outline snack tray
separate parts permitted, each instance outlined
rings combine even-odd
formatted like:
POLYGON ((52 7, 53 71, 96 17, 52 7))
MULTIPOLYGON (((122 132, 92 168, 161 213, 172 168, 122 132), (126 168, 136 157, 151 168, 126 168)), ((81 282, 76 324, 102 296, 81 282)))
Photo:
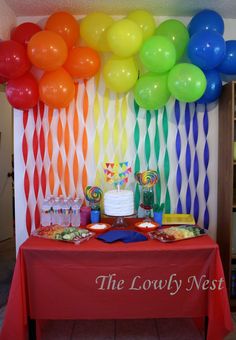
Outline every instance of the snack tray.
POLYGON ((73 227, 65 227, 58 225, 52 225, 54 226, 41 227, 37 229, 32 232, 32 235, 35 236, 47 239, 72 243, 79 244, 84 241, 88 240, 93 236, 96 234, 92 232, 87 230, 88 229, 73 227))
POLYGON ((190 214, 164 214, 162 224, 165 225, 181 225, 186 224, 191 225, 195 225, 195 221, 193 216, 190 214))
POLYGON ((182 225, 178 226, 173 226, 152 231, 148 233, 149 237, 154 240, 156 239, 162 242, 167 243, 180 241, 195 238, 202 236, 207 235, 207 231, 206 230, 195 225, 182 225))

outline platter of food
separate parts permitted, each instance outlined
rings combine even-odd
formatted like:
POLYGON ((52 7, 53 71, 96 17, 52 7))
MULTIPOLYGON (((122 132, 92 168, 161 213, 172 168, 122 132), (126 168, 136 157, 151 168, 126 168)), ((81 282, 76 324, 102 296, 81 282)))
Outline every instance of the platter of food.
POLYGON ((35 230, 32 234, 32 235, 43 238, 62 241, 75 243, 77 244, 89 239, 96 234, 86 229, 79 228, 75 227, 65 227, 58 225, 52 225, 54 226, 42 227, 41 227, 35 230))
POLYGON ((135 223, 135 227, 141 231, 143 231, 147 232, 152 231, 158 228, 159 226, 159 224, 155 222, 151 221, 150 222, 148 221, 141 221, 143 222, 139 222, 135 223))
POLYGON ((156 239, 162 242, 174 242, 198 237, 203 236, 207 234, 206 230, 197 226, 193 225, 183 225, 179 226, 174 226, 150 232, 148 236, 152 239, 156 239))
POLYGON ((85 227, 90 231, 97 233, 101 233, 106 231, 111 228, 111 225, 110 224, 102 223, 92 223, 94 224, 90 224, 85 227))

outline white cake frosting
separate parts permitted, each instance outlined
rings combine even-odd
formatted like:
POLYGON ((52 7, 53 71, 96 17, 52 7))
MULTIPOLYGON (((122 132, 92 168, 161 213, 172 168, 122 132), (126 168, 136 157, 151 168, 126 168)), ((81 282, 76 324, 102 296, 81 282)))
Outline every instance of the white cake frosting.
POLYGON ((107 191, 104 195, 104 210, 106 215, 113 216, 125 216, 132 215, 134 212, 134 196, 132 191, 128 190, 110 190, 112 191, 107 191))

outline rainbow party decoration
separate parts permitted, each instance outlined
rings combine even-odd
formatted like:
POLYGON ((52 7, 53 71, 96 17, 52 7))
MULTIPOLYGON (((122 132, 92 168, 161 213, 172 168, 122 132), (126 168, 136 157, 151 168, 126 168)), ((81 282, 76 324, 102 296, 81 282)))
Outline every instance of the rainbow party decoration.
POLYGON ((102 189, 96 186, 87 186, 85 189, 85 197, 88 202, 92 204, 99 204, 102 198, 103 193, 102 189))
POLYGON ((158 175, 157 171, 153 170, 147 170, 141 173, 137 173, 135 174, 135 178, 141 186, 143 186, 147 188, 151 188, 157 183, 158 179, 158 175))
POLYGON ((113 184, 119 189, 120 186, 128 182, 128 177, 132 170, 129 166, 128 162, 108 162, 104 163, 104 170, 105 178, 106 182, 112 183, 113 184))

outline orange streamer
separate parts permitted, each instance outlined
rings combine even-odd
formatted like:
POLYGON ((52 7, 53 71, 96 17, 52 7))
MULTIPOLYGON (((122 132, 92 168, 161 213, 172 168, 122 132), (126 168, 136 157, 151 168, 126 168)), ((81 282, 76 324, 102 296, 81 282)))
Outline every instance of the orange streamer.
POLYGON ((87 185, 87 171, 86 166, 83 167, 82 178, 82 183, 83 191, 84 191, 87 185))
POLYGON ((60 183, 62 183, 63 175, 63 162, 61 154, 59 152, 57 163, 57 168, 59 180, 60 183))
POLYGON ((49 171, 49 180, 50 194, 52 195, 54 192, 54 173, 53 168, 51 163, 49 171))
POLYGON ((49 177, 48 175, 49 181, 50 194, 53 194, 54 190, 54 173, 52 165, 53 146, 53 143, 51 130, 51 126, 53 115, 53 110, 52 108, 48 108, 48 119, 49 131, 47 141, 48 154, 49 156, 50 162, 49 177))
POLYGON ((57 131, 57 137, 59 145, 59 147, 62 143, 63 135, 63 130, 62 123, 60 118, 60 114, 59 117, 57 131))
POLYGON ((79 127, 78 114, 76 102, 77 97, 78 93, 78 84, 79 83, 75 84, 75 108, 73 124, 74 140, 76 146, 78 138, 79 132, 79 127))
POLYGON ((64 175, 65 188, 66 196, 69 196, 70 194, 70 177, 68 163, 67 163, 65 167, 65 177, 64 175))
POLYGON ((75 191, 76 191, 78 183, 79 173, 79 167, 78 160, 76 152, 75 152, 74 156, 73 165, 73 175, 74 181, 75 191))
POLYGON ((66 119, 66 124, 64 134, 64 141, 66 156, 68 160, 69 151, 70 147, 70 138, 69 127, 68 122, 66 119))
MULTIPOLYGON (((84 190, 87 185, 87 171, 85 163, 87 154, 88 146, 88 141, 86 128, 85 126, 83 133, 82 140, 82 149, 84 161, 84 165, 82 175, 82 186, 84 190)), ((86 122, 88 113, 88 98, 86 86, 86 79, 84 82, 85 90, 84 89, 83 105, 83 110, 84 124, 86 127, 86 122)))

